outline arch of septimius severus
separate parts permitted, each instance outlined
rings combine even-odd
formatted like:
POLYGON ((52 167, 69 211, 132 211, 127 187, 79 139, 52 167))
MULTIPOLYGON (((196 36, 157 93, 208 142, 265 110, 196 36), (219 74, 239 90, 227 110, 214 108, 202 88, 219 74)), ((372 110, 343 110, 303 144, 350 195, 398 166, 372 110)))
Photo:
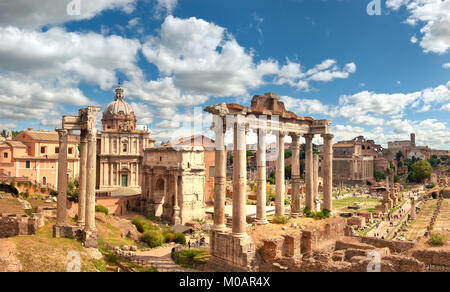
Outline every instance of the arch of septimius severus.
POLYGON ((315 135, 322 135, 324 143, 322 167, 324 179, 323 187, 324 197, 323 209, 332 210, 332 140, 333 136, 330 132, 331 120, 316 120, 306 117, 300 117, 286 110, 284 105, 276 94, 268 93, 263 96, 259 95, 253 97, 250 108, 235 104, 223 104, 207 107, 205 111, 212 114, 214 123, 212 128, 216 135, 215 166, 214 223, 214 227, 211 236, 211 263, 217 267, 230 266, 247 270, 251 267, 255 252, 253 244, 246 232, 247 225, 246 202, 246 186, 247 160, 246 134, 248 130, 255 130, 258 136, 257 161, 257 205, 256 224, 267 224, 265 211, 266 201, 266 135, 270 132, 277 137, 276 189, 275 210, 276 215, 284 215, 285 210, 284 201, 284 150, 285 136, 290 135, 292 139, 292 174, 291 217, 297 217, 301 214, 300 197, 300 137, 304 137, 306 141, 306 161, 305 165, 306 199, 306 204, 311 210, 315 210, 317 190, 317 179, 318 166, 314 167, 313 140, 315 135), (233 184, 232 227, 231 232, 226 229, 225 208, 226 164, 225 133, 229 129, 233 129, 233 184))

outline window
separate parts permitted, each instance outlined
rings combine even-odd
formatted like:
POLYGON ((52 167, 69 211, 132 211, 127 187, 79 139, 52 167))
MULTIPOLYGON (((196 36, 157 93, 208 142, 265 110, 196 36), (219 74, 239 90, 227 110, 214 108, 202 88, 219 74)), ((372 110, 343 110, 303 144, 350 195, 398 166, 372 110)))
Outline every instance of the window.
POLYGON ((26 169, 30 169, 31 167, 31 162, 30 161, 26 161, 25 165, 26 164, 25 168, 26 166, 26 169))
POLYGON ((209 176, 210 178, 214 178, 215 174, 215 168, 214 166, 210 166, 209 171, 209 176))
POLYGON ((46 147, 41 147, 41 154, 45 154, 46 152, 46 147))
POLYGON ((8 158, 8 153, 6 152, 4 152, 4 158, 8 158))
POLYGON ((59 154, 59 147, 55 147, 55 153, 58 154, 59 154))
POLYGON ((123 152, 127 152, 127 145, 125 142, 123 145, 123 152))
POLYGON ((69 148, 68 150, 68 154, 73 154, 73 148, 69 148))

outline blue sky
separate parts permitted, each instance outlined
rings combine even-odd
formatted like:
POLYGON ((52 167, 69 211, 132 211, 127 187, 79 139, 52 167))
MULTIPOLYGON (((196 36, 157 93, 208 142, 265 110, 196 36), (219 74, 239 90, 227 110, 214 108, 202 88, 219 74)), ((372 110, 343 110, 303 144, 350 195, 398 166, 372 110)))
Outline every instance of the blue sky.
MULTIPOLYGON (((248 104, 253 95, 276 91, 290 110, 300 115, 332 119, 336 141, 363 135, 385 145, 388 141, 408 138, 410 132, 416 132, 418 144, 450 150, 450 0, 381 0, 381 15, 368 15, 366 10, 369 0, 247 0, 243 1, 195 0, 121 0, 80 1, 80 15, 67 15, 67 4, 72 1, 46 0, 31 4, 24 0, 0 2, 0 128, 19 129, 31 127, 38 129, 53 129, 59 125, 61 114, 74 114, 79 107, 95 104, 105 107, 113 98, 113 91, 120 77, 126 92, 126 98, 134 107, 140 125, 148 125, 157 140, 169 140, 177 136, 184 136, 186 125, 199 118, 193 109, 223 102, 248 104)), ((205 117, 205 128, 210 120, 205 117)))

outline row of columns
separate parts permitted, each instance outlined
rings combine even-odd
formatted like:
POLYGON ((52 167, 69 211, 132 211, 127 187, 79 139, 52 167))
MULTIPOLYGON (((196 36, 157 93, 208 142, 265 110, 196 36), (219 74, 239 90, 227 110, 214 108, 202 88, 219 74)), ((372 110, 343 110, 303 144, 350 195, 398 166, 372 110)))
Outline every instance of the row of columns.
MULTIPOLYGON (((95 224, 95 195, 96 173, 96 153, 97 131, 95 124, 95 117, 100 108, 91 107, 86 109, 81 110, 78 118, 82 119, 76 127, 81 127, 80 140, 80 164, 78 194, 78 215, 77 228, 83 231, 83 240, 86 247, 97 247, 97 232, 95 224)), ((58 171, 58 189, 57 212, 57 218, 54 230, 54 237, 64 237, 69 236, 65 229, 70 227, 67 222, 67 151, 68 137, 72 130, 61 129, 57 130, 59 135, 59 149, 58 162, 59 166, 58 171)))
MULTIPOLYGON (((233 190, 232 233, 236 236, 242 236, 246 234, 246 195, 247 173, 246 161, 247 157, 246 150, 246 126, 238 115, 233 128, 234 132, 233 167, 233 190)), ((226 151, 224 143, 226 127, 214 127, 216 136, 215 167, 214 221, 214 231, 224 231, 226 226, 225 215, 226 157, 226 151)), ((266 209, 266 129, 260 128, 258 132, 258 143, 256 156, 257 160, 257 189, 256 224, 267 224, 266 209)), ((312 142, 314 134, 304 134, 306 141, 306 205, 313 211, 315 204, 314 200, 317 196, 318 190, 318 155, 314 159, 312 142)), ((297 217, 301 215, 300 196, 300 136, 296 134, 291 134, 292 138, 292 186, 291 217, 297 217)), ((280 132, 277 138, 278 153, 276 167, 276 186, 275 209, 276 215, 284 215, 285 211, 284 203, 285 187, 285 168, 284 147, 286 133, 280 132)), ((324 176, 324 209, 332 211, 332 141, 333 135, 329 134, 322 135, 324 142, 323 170, 324 176)), ((217 116, 214 124, 224 124, 222 118, 217 116)))

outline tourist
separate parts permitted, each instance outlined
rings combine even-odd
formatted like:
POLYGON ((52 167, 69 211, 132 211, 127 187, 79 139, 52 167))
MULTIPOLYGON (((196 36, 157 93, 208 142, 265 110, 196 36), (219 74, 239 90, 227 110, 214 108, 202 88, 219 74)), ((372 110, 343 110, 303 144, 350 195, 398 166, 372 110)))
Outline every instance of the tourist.
POLYGON ((191 247, 191 241, 189 239, 188 246, 190 250, 191 247))

